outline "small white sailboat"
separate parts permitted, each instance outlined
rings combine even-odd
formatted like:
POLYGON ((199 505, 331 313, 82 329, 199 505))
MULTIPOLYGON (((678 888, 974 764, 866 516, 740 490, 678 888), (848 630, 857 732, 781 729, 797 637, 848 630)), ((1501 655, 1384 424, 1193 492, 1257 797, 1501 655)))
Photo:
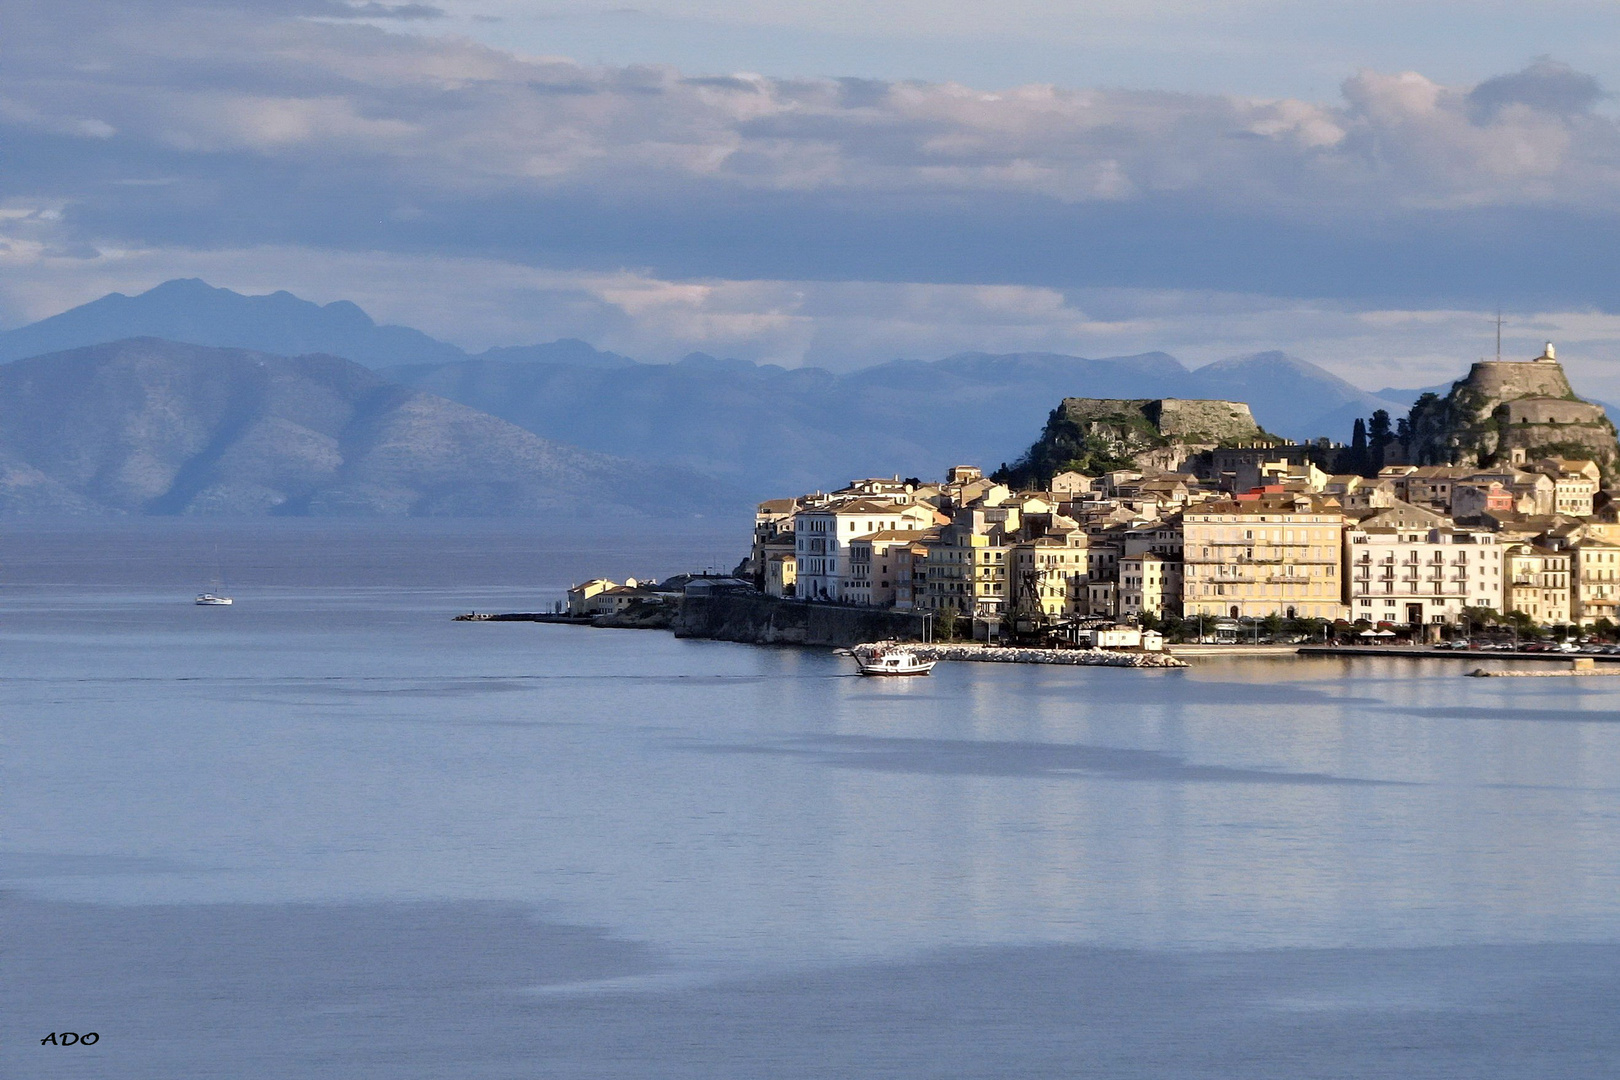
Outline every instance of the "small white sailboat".
POLYGON ((199 606, 229 606, 233 604, 232 598, 206 592, 197 596, 195 604, 199 606))
POLYGON ((859 673, 866 676, 897 676, 928 675, 938 661, 922 658, 909 648, 896 644, 857 649, 851 653, 857 661, 859 673))

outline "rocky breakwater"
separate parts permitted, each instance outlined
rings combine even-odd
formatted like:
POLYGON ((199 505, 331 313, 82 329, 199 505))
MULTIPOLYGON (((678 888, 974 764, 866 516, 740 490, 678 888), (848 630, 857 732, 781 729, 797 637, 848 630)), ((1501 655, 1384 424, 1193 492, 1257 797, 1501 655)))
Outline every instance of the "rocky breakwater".
POLYGON ((922 659, 959 661, 1145 668, 1183 668, 1188 666, 1185 662, 1165 653, 1100 650, 1025 648, 964 644, 930 644, 879 642, 858 646, 852 651, 871 650, 899 644, 922 659))

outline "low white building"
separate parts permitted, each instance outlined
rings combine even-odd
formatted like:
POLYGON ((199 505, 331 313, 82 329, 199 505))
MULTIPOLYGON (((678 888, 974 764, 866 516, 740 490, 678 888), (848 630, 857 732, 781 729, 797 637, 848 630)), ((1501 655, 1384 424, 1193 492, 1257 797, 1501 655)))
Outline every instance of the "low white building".
POLYGON ((1163 636, 1159 632, 1124 626, 1106 626, 1082 632, 1082 640, 1093 649, 1139 650, 1156 652, 1163 650, 1163 636))

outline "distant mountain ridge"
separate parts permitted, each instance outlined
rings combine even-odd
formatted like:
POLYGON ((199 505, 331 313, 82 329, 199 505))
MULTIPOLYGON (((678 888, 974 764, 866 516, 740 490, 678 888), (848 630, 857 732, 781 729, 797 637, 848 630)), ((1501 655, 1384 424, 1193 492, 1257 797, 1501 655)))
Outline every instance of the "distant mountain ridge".
POLYGON ((1282 436, 1347 438, 1354 419, 1380 408, 1403 414, 1410 401, 1361 390, 1315 365, 1275 351, 1233 358, 1191 370, 1161 351, 1099 360, 1051 353, 961 353, 936 361, 898 360, 845 373, 761 364, 694 353, 674 364, 645 364, 574 340, 490 349, 476 356, 407 327, 379 326, 353 303, 314 304, 285 293, 251 297, 182 279, 131 297, 115 294, 0 336, 0 361, 132 336, 147 336, 285 355, 328 353, 368 364, 389 378, 501 418, 539 436, 603 453, 679 465, 735 482, 758 497, 840 484, 857 475, 933 475, 954 462, 975 462, 990 467, 1018 456, 1041 428, 1054 401, 1066 397, 1228 399, 1246 401, 1262 427, 1282 436))
POLYGON ((359 516, 512 516, 551 514, 591 517, 684 514, 717 503, 712 482, 678 468, 650 466, 558 444, 466 406, 390 382, 352 361, 325 355, 286 356, 134 338, 0 365, 0 514, 85 513, 359 516))
POLYGON ((952 463, 978 463, 992 468, 1021 454, 1046 421, 1054 398, 1202 398, 1245 401, 1266 430, 1296 439, 1325 435, 1345 441, 1355 418, 1381 408, 1404 413, 1403 404, 1367 393, 1305 362, 1273 352, 1189 371, 1172 357, 1158 352, 1127 357, 1092 359, 1044 353, 1006 354, 963 353, 935 362, 897 361, 843 374, 812 368, 789 369, 695 356, 673 365, 635 365, 610 371, 477 360, 382 369, 387 377, 458 400, 560 441, 629 455, 678 462, 768 494, 824 488, 864 475, 935 475, 952 463))
MULTIPOLYGON (((405 326, 379 325, 355 303, 341 300, 321 305, 282 291, 256 297, 212 286, 198 279, 173 279, 135 296, 114 293, 25 326, 0 332, 0 362, 132 338, 147 337, 206 346, 249 349, 281 356, 329 354, 367 365, 468 360, 467 351, 405 326)), ((634 363, 626 357, 599 351, 581 341, 565 339, 545 344, 497 348, 483 355, 496 359, 611 367, 634 363)))

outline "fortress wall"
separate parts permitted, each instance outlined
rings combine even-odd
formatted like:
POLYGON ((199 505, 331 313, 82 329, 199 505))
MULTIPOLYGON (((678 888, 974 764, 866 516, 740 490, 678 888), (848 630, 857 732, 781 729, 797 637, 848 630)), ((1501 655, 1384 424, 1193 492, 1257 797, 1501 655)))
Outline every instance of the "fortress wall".
POLYGON ((1501 401, 1530 396, 1565 397, 1573 392, 1560 364, 1547 362, 1482 361, 1473 365, 1466 381, 1476 391, 1493 400, 1501 401))
POLYGON ((1182 434, 1211 436, 1220 441, 1259 434, 1259 427, 1246 403, 1218 400, 1182 399, 1163 399, 1156 402, 1158 417, 1150 416, 1165 435, 1173 437, 1182 434))
POLYGON ((1107 420, 1132 414, 1140 415, 1165 437, 1174 440, 1182 436, 1207 436, 1219 442, 1259 436, 1260 429, 1246 403, 1208 399, 1111 399, 1065 398, 1060 407, 1064 416, 1073 421, 1107 420))
POLYGON ((1605 414, 1600 407, 1580 401, 1573 401, 1556 398, 1535 397, 1511 401, 1501 406, 1497 413, 1508 424, 1528 423, 1533 424, 1586 424, 1601 423, 1605 414))

